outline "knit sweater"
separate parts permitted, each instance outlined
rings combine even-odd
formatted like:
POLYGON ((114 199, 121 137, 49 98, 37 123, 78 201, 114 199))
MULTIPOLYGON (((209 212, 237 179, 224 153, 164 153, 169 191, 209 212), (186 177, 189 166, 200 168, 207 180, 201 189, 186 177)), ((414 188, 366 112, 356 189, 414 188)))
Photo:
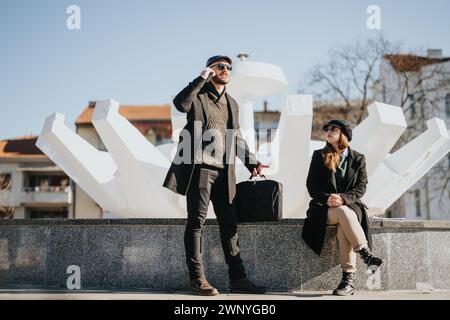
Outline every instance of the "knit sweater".
POLYGON ((204 147, 202 161, 205 164, 218 168, 224 168, 226 156, 226 131, 228 126, 229 114, 228 103, 225 94, 225 89, 220 95, 217 91, 211 84, 208 84, 208 102, 209 120, 206 129, 210 135, 206 135, 205 140, 209 140, 204 147))

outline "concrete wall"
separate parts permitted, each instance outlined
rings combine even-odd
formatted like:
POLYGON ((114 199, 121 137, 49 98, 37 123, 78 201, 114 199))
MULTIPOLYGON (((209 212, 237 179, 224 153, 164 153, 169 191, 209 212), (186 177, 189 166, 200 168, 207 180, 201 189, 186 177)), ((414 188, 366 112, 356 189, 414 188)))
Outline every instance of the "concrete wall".
MULTIPOLYGON (((188 287, 188 276, 184 260, 183 235, 185 221, 181 219, 128 219, 124 220, 0 220, 0 288, 66 288, 68 266, 77 264, 81 269, 81 289, 119 289, 146 288, 154 290, 169 290, 184 289, 188 287)), ((335 226, 327 229, 327 244, 321 257, 316 256, 305 244, 301 238, 303 220, 285 220, 279 223, 246 224, 239 226, 241 252, 249 277, 259 284, 267 286, 272 290, 331 290, 337 285, 340 275, 335 226)), ((357 290, 388 290, 415 289, 424 283, 437 289, 450 289, 450 222, 422 221, 377 221, 372 223, 374 238, 375 252, 387 261, 381 271, 373 275, 366 274, 365 267, 358 258, 357 290)), ((227 271, 220 243, 218 227, 215 221, 207 221, 204 234, 204 258, 207 276, 210 282, 222 289, 228 286, 227 271)))
POLYGON ((102 218, 102 210, 100 206, 81 188, 77 184, 75 187, 75 203, 74 214, 75 212, 74 219, 93 219, 102 218))
POLYGON ((79 135, 93 146, 98 149, 100 149, 104 150, 104 147, 100 137, 97 132, 93 126, 81 126, 77 128, 77 132, 79 135))
POLYGON ((445 171, 450 169, 448 157, 445 157, 435 165, 434 170, 418 181, 408 192, 403 195, 405 206, 405 218, 409 220, 418 219, 441 220, 450 221, 450 213, 447 208, 450 208, 450 184, 445 184, 446 175, 445 171), (417 216, 417 203, 419 206, 421 215, 417 216), (420 201, 416 203, 416 195, 419 197, 420 201), (445 189, 442 188, 446 185, 445 189))
POLYGON ((23 180, 23 173, 17 170, 19 163, 0 163, 0 173, 7 173, 11 174, 11 190, 7 191, 0 191, 0 205, 5 206, 19 207, 21 204, 23 180))
MULTIPOLYGON (((102 210, 92 198, 82 189, 77 185, 75 187, 75 201, 74 218, 79 219, 83 219, 102 218, 102 210)), ((105 151, 106 149, 102 142, 100 137, 97 132, 93 126, 81 126, 77 128, 77 133, 94 147, 100 150, 105 151)))
POLYGON ((13 215, 13 219, 25 219, 26 217, 26 211, 24 206, 19 206, 21 207, 16 207, 13 215))

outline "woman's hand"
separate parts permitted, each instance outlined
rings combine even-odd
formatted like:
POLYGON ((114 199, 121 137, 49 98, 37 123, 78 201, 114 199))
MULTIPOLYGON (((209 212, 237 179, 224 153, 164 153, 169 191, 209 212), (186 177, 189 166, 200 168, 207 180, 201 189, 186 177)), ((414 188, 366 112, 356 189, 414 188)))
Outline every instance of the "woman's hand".
POLYGON ((341 196, 338 194, 331 194, 328 199, 327 201, 327 205, 330 207, 338 207, 344 204, 345 203, 341 196))

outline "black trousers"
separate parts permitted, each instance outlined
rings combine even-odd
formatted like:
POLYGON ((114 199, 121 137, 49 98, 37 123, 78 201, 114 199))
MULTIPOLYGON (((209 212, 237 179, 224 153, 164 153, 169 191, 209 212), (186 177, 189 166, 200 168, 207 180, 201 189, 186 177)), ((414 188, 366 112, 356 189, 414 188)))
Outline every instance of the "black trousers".
POLYGON ((235 200, 232 204, 229 203, 227 181, 227 169, 217 169, 203 165, 199 165, 195 168, 189 189, 186 195, 188 216, 184 237, 186 260, 189 272, 190 280, 204 276, 204 271, 202 257, 202 233, 207 214, 209 203, 211 201, 217 218, 225 260, 228 265, 230 281, 246 277, 244 266, 239 253, 239 249, 237 229, 236 206, 235 200))

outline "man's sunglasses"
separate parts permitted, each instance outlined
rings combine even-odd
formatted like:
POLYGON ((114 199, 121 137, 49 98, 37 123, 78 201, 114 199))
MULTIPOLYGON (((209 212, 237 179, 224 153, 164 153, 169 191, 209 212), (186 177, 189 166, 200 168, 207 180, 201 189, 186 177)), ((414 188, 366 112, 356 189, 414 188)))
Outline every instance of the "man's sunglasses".
POLYGON ((220 70, 223 71, 221 70, 225 70, 225 67, 228 71, 232 71, 232 66, 228 64, 220 63, 211 67, 216 67, 220 70))

